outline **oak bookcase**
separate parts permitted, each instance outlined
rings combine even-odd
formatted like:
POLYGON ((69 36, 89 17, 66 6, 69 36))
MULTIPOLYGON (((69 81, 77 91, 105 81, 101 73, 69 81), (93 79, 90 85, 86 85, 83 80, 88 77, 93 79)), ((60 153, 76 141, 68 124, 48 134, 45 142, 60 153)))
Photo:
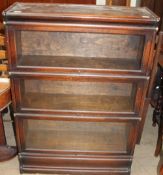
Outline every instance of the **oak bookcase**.
POLYGON ((56 4, 26 3, 16 3, 3 12, 5 25, 7 49, 9 61, 9 70, 11 78, 12 99, 14 108, 17 142, 19 151, 20 171, 24 173, 43 173, 105 175, 129 175, 133 157, 135 145, 140 139, 150 97, 150 86, 152 79, 152 71, 154 63, 154 52, 155 40, 159 18, 146 8, 116 7, 56 4))

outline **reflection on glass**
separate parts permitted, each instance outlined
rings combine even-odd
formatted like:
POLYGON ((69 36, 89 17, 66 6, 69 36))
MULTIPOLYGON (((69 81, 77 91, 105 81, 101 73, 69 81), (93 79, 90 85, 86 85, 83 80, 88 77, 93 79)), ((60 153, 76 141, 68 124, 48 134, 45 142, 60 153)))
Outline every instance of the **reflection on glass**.
POLYGON ((137 90, 137 85, 134 83, 125 83, 103 82, 89 82, 67 81, 57 81, 29 79, 24 79, 26 80, 20 79, 21 99, 21 106, 24 108, 28 108, 58 110, 63 110, 86 111, 108 111, 123 112, 130 111, 128 112, 134 111, 135 98, 137 90))
POLYGON ((143 54, 144 36, 138 35, 107 34, 95 33, 88 33, 66 32, 57 32, 23 31, 17 31, 16 34, 18 61, 19 66, 52 67, 82 68, 108 69, 120 69, 135 70, 140 69, 142 56, 143 54))
POLYGON ((127 145, 129 137, 130 130, 132 125, 128 123, 98 122, 88 122, 66 121, 59 121, 37 120, 24 120, 24 124, 25 144, 25 148, 28 149, 32 148, 35 149, 43 149, 66 150, 71 150, 78 151, 76 150, 85 151, 96 151, 117 152, 115 151, 122 152, 127 152, 127 145))

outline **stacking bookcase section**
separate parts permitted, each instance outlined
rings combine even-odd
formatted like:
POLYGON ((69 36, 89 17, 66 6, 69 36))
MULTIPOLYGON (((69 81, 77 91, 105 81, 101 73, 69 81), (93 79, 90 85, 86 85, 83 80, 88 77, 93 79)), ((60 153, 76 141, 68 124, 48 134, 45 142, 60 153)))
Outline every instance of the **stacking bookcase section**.
POLYGON ((104 6, 100 7, 77 5, 70 5, 68 8, 61 4, 43 7, 38 5, 26 4, 21 3, 21 4, 15 6, 4 13, 11 22, 6 26, 8 35, 13 36, 9 38, 9 50, 13 52, 9 54, 10 64, 10 70, 25 71, 60 72, 90 72, 104 73, 139 74, 148 74, 151 69, 151 64, 153 60, 153 56, 151 50, 153 47, 153 40, 157 29, 156 24, 158 18, 152 14, 145 8, 135 9, 137 8, 123 8, 117 9, 113 7, 109 8, 104 6), (42 12, 49 14, 50 19, 45 15, 39 13, 42 12), (38 18, 38 15, 44 16, 41 22, 38 18), (24 26, 23 22, 24 20, 26 24, 24 26))
POLYGON ((20 169, 21 173, 40 173, 98 175, 130 175, 130 171, 132 162, 135 145, 141 135, 149 100, 148 94, 150 94, 149 85, 153 76, 152 68, 155 64, 154 55, 155 40, 157 29, 158 17, 147 9, 143 8, 116 7, 77 5, 29 3, 16 3, 3 12, 5 21, 7 52, 9 60, 9 70, 11 79, 12 102, 14 109, 17 141, 19 152, 20 169))
POLYGON ((130 114, 134 114, 138 115, 141 109, 141 105, 140 100, 143 104, 144 99, 147 89, 148 77, 140 78, 124 76, 123 77, 117 76, 100 76, 101 77, 93 76, 64 76, 59 74, 54 76, 42 75, 41 77, 37 75, 25 75, 21 74, 11 75, 12 79, 12 85, 15 95, 15 100, 14 104, 16 107, 17 112, 44 112, 51 113, 62 112, 83 114, 84 113, 109 114, 114 113, 120 114, 123 113, 130 114))
MULTIPOLYGON (((13 69, 22 70, 26 69, 36 71, 48 71, 52 72, 57 71, 69 71, 78 72, 79 70, 83 72, 92 72, 93 70, 99 72, 124 71, 125 74, 127 70, 128 71, 133 72, 134 71, 138 73, 140 72, 144 72, 147 67, 147 61, 150 53, 147 54, 148 50, 150 50, 151 45, 146 45, 153 38, 149 38, 147 31, 143 31, 139 33, 136 31, 132 34, 127 33, 123 34, 118 31, 112 27, 106 26, 107 30, 103 33, 95 33, 100 29, 97 29, 103 25, 96 27, 95 26, 95 30, 87 32, 80 32, 81 28, 74 32, 71 32, 71 28, 65 32, 61 31, 46 31, 44 28, 42 31, 38 31, 35 29, 27 30, 26 28, 22 29, 16 29, 13 35, 14 39, 11 43, 12 46, 15 42, 16 44, 15 53, 12 65, 16 65, 10 68, 13 69)), ((62 25, 59 27, 64 28, 62 25)))
POLYGON ((40 167, 44 172, 65 171, 70 169, 75 172, 80 170, 84 172, 90 171, 99 173, 103 172, 108 173, 122 171, 127 172, 131 171, 127 168, 131 165, 132 157, 131 155, 134 150, 136 140, 137 128, 139 120, 135 118, 104 117, 84 117, 84 121, 82 117, 52 115, 16 114, 16 125, 18 125, 17 132, 20 136, 18 140, 21 160, 24 165, 20 168, 24 172, 30 172, 40 167), (49 166, 49 170, 47 170, 47 166, 49 166), (48 163, 44 160, 47 159, 48 163))
POLYGON ((83 116, 76 116, 76 117, 69 115, 57 115, 19 114, 16 113, 16 119, 17 125, 22 126, 18 128, 18 132, 22 134, 19 140, 20 143, 19 148, 24 152, 38 152, 43 151, 47 153, 56 153, 73 155, 77 154, 78 155, 103 155, 130 155, 133 151, 135 146, 137 125, 139 120, 137 118, 121 117, 110 117, 112 116, 101 117, 91 116, 93 117, 83 116), (51 139, 54 137, 56 139, 51 139))

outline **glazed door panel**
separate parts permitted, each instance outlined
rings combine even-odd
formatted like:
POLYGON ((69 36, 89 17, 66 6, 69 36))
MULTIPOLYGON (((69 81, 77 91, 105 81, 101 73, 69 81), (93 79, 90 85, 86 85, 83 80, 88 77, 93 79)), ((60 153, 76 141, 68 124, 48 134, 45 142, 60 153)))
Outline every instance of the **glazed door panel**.
POLYGON ((67 153, 71 154, 76 153, 83 154, 84 152, 88 154, 102 154, 106 153, 111 154, 127 154, 133 150, 133 143, 135 139, 131 140, 132 137, 135 138, 134 132, 136 128, 136 123, 138 122, 124 121, 119 122, 113 121, 108 121, 103 122, 99 121, 80 121, 77 116, 76 119, 70 119, 65 121, 58 118, 57 120, 53 118, 53 120, 38 120, 26 117, 25 119, 19 117, 18 122, 21 122, 21 130, 23 137, 21 140, 23 147, 21 148, 25 151, 33 151, 31 150, 40 151, 47 151, 67 153))
POLYGON ((98 28, 93 31, 88 32, 84 32, 85 29, 80 29, 80 27, 73 32, 67 27, 63 29, 68 31, 57 31, 59 30, 64 30, 56 27, 55 31, 46 31, 41 29, 41 31, 29 30, 17 30, 19 29, 12 30, 11 35, 13 35, 13 41, 11 37, 10 43, 15 45, 13 49, 13 53, 10 58, 11 60, 10 70, 25 70, 47 72, 101 72, 105 73, 114 72, 118 72, 124 74, 134 73, 137 74, 144 73, 148 66, 148 62, 150 58, 148 49, 149 50, 151 46, 150 43, 151 38, 149 37, 148 32, 143 31, 135 31, 130 34, 123 31, 120 32, 109 28, 102 33, 98 33, 98 28))
POLYGON ((21 43, 18 38, 17 42, 19 46, 17 49, 18 57, 18 66, 53 67, 81 68, 108 69, 123 69, 136 70, 140 69, 141 65, 141 61, 143 53, 144 37, 137 35, 121 35, 107 34, 85 33, 59 32, 46 32, 20 31, 21 43), (130 47, 128 46, 133 45, 130 47))
POLYGON ((129 113, 131 114, 138 113, 140 109, 140 104, 138 100, 143 97, 144 87, 143 89, 144 84, 140 81, 134 83, 134 79, 131 81, 118 80, 113 82, 100 79, 97 81, 90 78, 86 79, 80 77, 79 81, 73 77, 61 78, 54 77, 50 80, 46 79, 40 79, 30 78, 26 78, 16 78, 13 82, 17 91, 16 99, 18 107, 17 111, 45 111, 62 112, 60 111, 69 112, 77 112, 82 113, 86 112, 101 113, 129 113))

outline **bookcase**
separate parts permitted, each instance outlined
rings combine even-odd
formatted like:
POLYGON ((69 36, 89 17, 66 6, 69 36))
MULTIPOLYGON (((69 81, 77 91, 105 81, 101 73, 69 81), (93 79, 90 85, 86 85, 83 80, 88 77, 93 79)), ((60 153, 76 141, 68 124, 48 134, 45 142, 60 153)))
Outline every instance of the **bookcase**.
POLYGON ((154 52, 155 40, 159 18, 146 8, 112 7, 88 5, 79 5, 28 3, 16 3, 3 12, 6 32, 7 51, 9 60, 9 69, 11 80, 12 101, 13 103, 16 127, 17 144, 19 151, 20 171, 23 173, 43 173, 105 175, 129 175, 133 157, 135 145, 140 139, 150 97, 150 86, 152 79, 152 70, 155 62, 154 57, 154 52))

